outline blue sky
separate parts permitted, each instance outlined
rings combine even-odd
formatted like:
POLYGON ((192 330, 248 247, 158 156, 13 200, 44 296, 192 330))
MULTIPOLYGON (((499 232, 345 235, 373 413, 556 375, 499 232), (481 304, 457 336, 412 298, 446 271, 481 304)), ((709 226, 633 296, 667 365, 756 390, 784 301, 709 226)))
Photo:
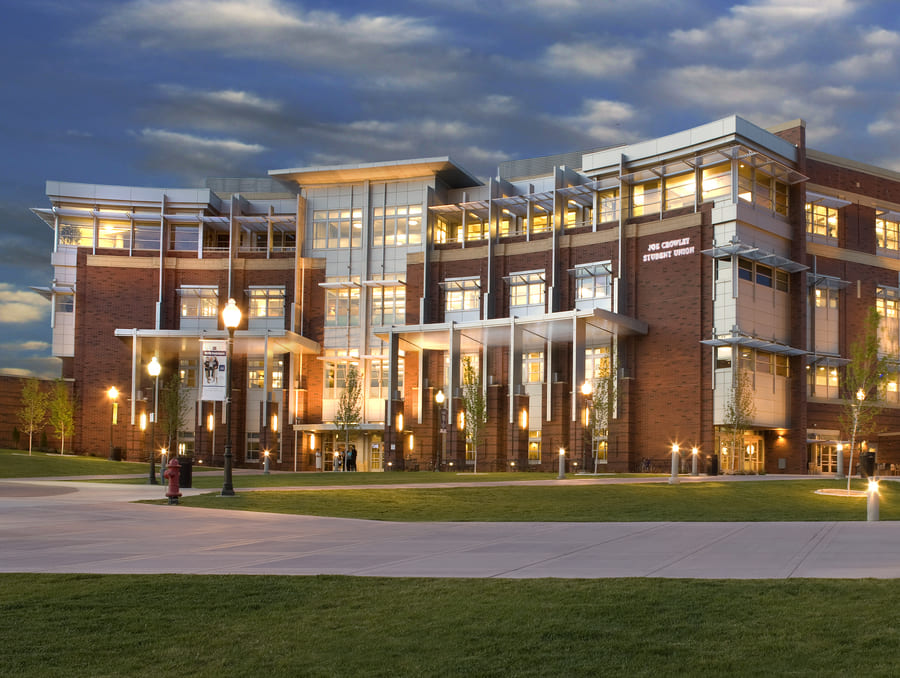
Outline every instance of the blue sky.
POLYGON ((257 0, 0 0, 5 28, 0 48, 4 73, 0 99, 0 372, 58 376, 58 361, 50 357, 49 304, 28 288, 49 284, 51 231, 27 209, 46 206, 45 180, 168 187, 202 186, 206 176, 264 176, 267 169, 448 155, 478 177, 492 177, 501 161, 593 148, 667 134, 736 113, 763 127, 803 117, 810 147, 900 171, 900 5, 894 0, 746 0, 740 3, 697 0, 418 0, 381 2, 257 0))

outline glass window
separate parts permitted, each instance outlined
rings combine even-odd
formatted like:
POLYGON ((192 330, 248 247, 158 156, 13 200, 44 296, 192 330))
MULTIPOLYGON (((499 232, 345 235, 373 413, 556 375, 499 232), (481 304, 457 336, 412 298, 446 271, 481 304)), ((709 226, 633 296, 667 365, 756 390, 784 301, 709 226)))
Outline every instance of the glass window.
POLYGON ((250 461, 257 461, 260 457, 260 434, 257 432, 248 432, 246 435, 246 453, 245 460, 250 461))
POLYGON ((73 294, 65 294, 57 293, 55 296, 55 313, 70 313, 74 312, 74 300, 75 298, 73 294))
POLYGON ((386 246, 401 246, 421 243, 422 219, 422 205, 406 205, 399 206, 376 207, 373 211, 373 246, 379 247, 386 246))
POLYGON ((362 209, 345 209, 343 210, 317 210, 313 212, 313 248, 345 248, 358 245, 362 226, 362 209))
POLYGON ((190 225, 180 225, 170 225, 170 229, 169 250, 176 251, 197 251, 199 243, 199 230, 198 226, 190 225))
POLYGON ((344 357, 347 355, 334 351, 326 351, 326 362, 324 364, 324 383, 323 398, 328 399, 339 399, 346 386, 346 380, 349 367, 352 365, 359 369, 359 365, 357 361, 350 361, 345 359, 333 361, 329 361, 327 357, 344 357))
POLYGON ((576 300, 595 299, 608 299, 611 294, 611 276, 609 272, 609 261, 597 264, 590 264, 576 267, 573 272, 575 279, 575 294, 576 300))
POLYGON ((284 317, 285 309, 285 292, 283 287, 268 287, 266 288, 251 288, 249 291, 250 305, 249 312, 251 318, 271 318, 284 317))
POLYGON ((544 306, 545 302, 545 298, 546 286, 543 272, 534 272, 530 273, 518 273, 510 275, 510 307, 523 306, 544 306))
POLYGON ((326 289, 326 302, 325 327, 332 327, 359 326, 359 287, 351 286, 334 289, 326 289))
POLYGON ((476 278, 469 279, 449 280, 444 283, 445 297, 445 312, 479 310, 480 308, 480 281, 476 278))
POLYGON ((158 224, 144 224, 136 223, 134 229, 134 249, 143 250, 153 250, 158 251, 160 242, 160 228, 158 224))
POLYGON ((218 310, 218 290, 214 288, 198 287, 182 287, 179 291, 181 299, 181 318, 216 318, 218 310))
POLYGON ((771 267, 760 264, 756 264, 756 284, 768 287, 773 287, 773 271, 771 267))
POLYGON ((542 350, 537 352, 531 352, 523 353, 522 358, 522 379, 523 383, 542 383, 544 380, 544 355, 542 350))
POLYGON ((789 377, 789 358, 785 355, 776 354, 774 356, 774 372, 776 376, 785 377, 789 377))
POLYGON ((58 244, 61 246, 84 247, 93 247, 93 223, 89 220, 79 220, 78 222, 64 223, 59 224, 58 244))
POLYGON ((732 368, 732 346, 721 346, 716 348, 716 369, 732 368))
POLYGON ((684 207, 693 207, 695 198, 695 182, 694 171, 674 176, 667 176, 665 179, 665 205, 664 209, 669 210, 684 207))
POLYGON ((879 248, 897 251, 900 249, 900 222, 877 218, 875 222, 876 241, 879 248))
POLYGON ((660 204, 660 181, 657 179, 632 186, 632 216, 642 216, 659 212, 660 204))
POLYGON ((529 430, 528 437, 528 462, 540 463, 541 459, 541 430, 529 430))
POLYGON ((598 192, 597 200, 600 212, 598 216, 598 222, 603 223, 619 220, 618 195, 618 189, 609 189, 598 192))
POLYGON ((197 388, 197 381, 198 359, 189 359, 181 358, 179 361, 179 373, 183 386, 190 388, 197 388))
POLYGON ((753 263, 746 259, 741 258, 739 261, 739 279, 750 281, 752 282, 753 278, 753 263))
POLYGON ((823 236, 829 239, 836 239, 838 226, 838 211, 836 208, 828 207, 818 204, 807 203, 806 210, 807 233, 812 235, 823 236))
POLYGON ((405 324, 405 308, 406 302, 405 287, 401 285, 389 287, 381 287, 377 286, 371 288, 371 315, 370 324, 374 326, 381 325, 400 325, 405 324))
POLYGON ((98 236, 98 247, 124 249, 129 249, 131 241, 131 224, 126 222, 114 222, 102 221, 99 223, 98 236))
MULTIPOLYGON (((248 358, 248 389, 266 389, 265 374, 265 360, 262 358, 248 358)), ((284 381, 283 377, 284 363, 282 358, 273 358, 270 362, 271 389, 276 390, 280 390, 284 388, 284 381)))
POLYGON ((830 366, 819 365, 810 371, 810 390, 815 397, 826 398, 839 398, 839 373, 838 368, 830 366))
POLYGON ((789 189, 786 183, 776 180, 775 183, 775 212, 783 216, 787 216, 788 210, 789 189))
POLYGON ((776 290, 783 292, 789 292, 789 286, 790 278, 789 274, 785 271, 781 270, 776 270, 775 273, 776 290))
POLYGON ((900 355, 900 291, 894 288, 878 287, 876 301, 876 309, 881 317, 879 325, 879 349, 881 353, 893 356, 900 355))
POLYGON ((748 165, 741 163, 738 170, 738 195, 739 199, 748 202, 752 202, 753 190, 753 168, 748 165))
POLYGON ((532 218, 531 229, 531 233, 536 234, 550 231, 552 219, 548 213, 540 210, 536 206, 532 218))
POLYGON ((702 168, 702 201, 712 200, 716 201, 721 200, 731 201, 731 187, 732 183, 731 174, 731 162, 727 161, 722 163, 702 168))

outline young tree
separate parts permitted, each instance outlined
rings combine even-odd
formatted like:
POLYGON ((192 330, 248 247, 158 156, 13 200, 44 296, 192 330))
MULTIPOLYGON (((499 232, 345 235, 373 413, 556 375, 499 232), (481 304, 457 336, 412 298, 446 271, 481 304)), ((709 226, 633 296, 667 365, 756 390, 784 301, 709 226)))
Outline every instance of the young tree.
POLYGON ((462 401, 465 414, 465 421, 466 441, 472 443, 474 455, 474 472, 477 473, 477 460, 478 448, 485 436, 487 420, 487 404, 486 395, 483 388, 480 372, 476 369, 474 362, 470 356, 465 356, 463 360, 463 370, 462 401))
POLYGON ((22 407, 17 414, 23 430, 28 435, 29 455, 32 455, 32 440, 35 433, 42 430, 47 419, 48 399, 46 394, 41 390, 39 380, 31 378, 27 380, 23 387, 21 397, 22 407))
POLYGON ((64 455, 66 434, 72 436, 74 429, 75 407, 67 385, 61 380, 57 380, 49 400, 49 422, 57 434, 60 440, 60 454, 64 455))
POLYGON ((178 371, 175 371, 165 383, 161 395, 161 407, 164 417, 163 430, 167 440, 167 447, 171 459, 173 447, 177 445, 179 430, 192 404, 189 398, 189 390, 178 371))
POLYGON ((738 369, 734 374, 734 378, 725 407, 725 429, 731 434, 731 452, 730 459, 731 471, 735 472, 739 449, 742 449, 744 433, 749 428, 756 413, 751 376, 746 370, 738 369))
POLYGON ((335 416, 335 424, 345 443, 345 455, 350 452, 350 434, 358 429, 361 418, 361 406, 362 384, 361 376, 356 364, 349 364, 347 369, 344 389, 340 396, 335 416))
POLYGON ((588 406, 589 414, 588 428, 591 438, 591 452, 593 459, 594 471, 596 475, 598 461, 597 452, 595 448, 597 441, 608 437, 609 426, 613 416, 617 399, 616 367, 612 360, 597 368, 593 378, 588 406))
POLYGON ((875 419, 883 407, 883 387, 885 376, 890 369, 887 359, 879 356, 879 333, 880 315, 873 305, 869 310, 863 324, 862 332, 849 347, 849 362, 844 369, 842 385, 845 398, 842 405, 840 419, 841 429, 850 441, 850 455, 847 477, 849 493, 853 464, 853 455, 857 439, 867 437, 876 431, 875 419))

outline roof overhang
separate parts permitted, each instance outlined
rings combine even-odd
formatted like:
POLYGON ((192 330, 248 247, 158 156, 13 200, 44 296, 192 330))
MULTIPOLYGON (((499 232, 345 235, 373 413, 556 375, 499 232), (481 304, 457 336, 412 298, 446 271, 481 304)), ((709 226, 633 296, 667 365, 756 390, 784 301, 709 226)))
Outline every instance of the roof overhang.
POLYGON ((451 188, 459 188, 481 186, 482 182, 457 164, 449 157, 437 157, 373 163, 365 163, 273 170, 267 172, 271 176, 294 181, 301 186, 310 186, 347 183, 358 183, 366 180, 381 181, 411 179, 432 176, 438 177, 451 188))
MULTIPOLYGON (((322 351, 319 343, 287 330, 239 330, 234 333, 235 353, 261 355, 265 353, 267 344, 271 352, 316 355, 322 351)), ((162 353, 178 353, 193 350, 199 351, 199 342, 203 340, 226 340, 229 334, 224 330, 209 330, 205 331, 187 330, 121 329, 116 329, 114 335, 123 341, 137 338, 157 352, 162 353)))
POLYGON ((735 346, 761 350, 769 353, 782 355, 793 356, 806 355, 807 351, 775 342, 749 336, 736 334, 731 336, 712 339, 702 340, 699 342, 702 344, 715 347, 724 346, 735 346))
POLYGON ((477 350, 483 347, 509 347, 512 329, 521 330, 520 339, 523 350, 542 348, 546 342, 572 342, 575 323, 582 323, 585 328, 585 342, 589 344, 606 340, 611 335, 626 336, 647 334, 649 330, 647 323, 634 318, 601 309, 591 309, 580 311, 567 311, 520 318, 512 317, 475 321, 386 327, 375 329, 375 335, 385 341, 389 341, 392 334, 399 337, 400 349, 408 351, 433 350, 446 351, 449 345, 448 334, 452 329, 460 334, 460 349, 464 352, 477 350))

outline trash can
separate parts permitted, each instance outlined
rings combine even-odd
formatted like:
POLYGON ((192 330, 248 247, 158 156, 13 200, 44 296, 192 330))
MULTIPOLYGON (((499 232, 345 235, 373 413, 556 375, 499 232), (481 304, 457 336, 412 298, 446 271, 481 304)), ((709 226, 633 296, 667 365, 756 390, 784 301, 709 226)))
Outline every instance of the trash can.
POLYGON ((875 456, 876 458, 875 452, 865 452, 859 454, 859 471, 861 476, 865 478, 871 478, 875 477, 876 461, 875 456))
POLYGON ((179 456, 178 461, 180 465, 179 480, 179 484, 181 488, 192 488, 192 457, 186 456, 179 456))
POLYGON ((708 455, 707 458, 707 476, 717 476, 719 471, 719 460, 718 455, 708 455))

